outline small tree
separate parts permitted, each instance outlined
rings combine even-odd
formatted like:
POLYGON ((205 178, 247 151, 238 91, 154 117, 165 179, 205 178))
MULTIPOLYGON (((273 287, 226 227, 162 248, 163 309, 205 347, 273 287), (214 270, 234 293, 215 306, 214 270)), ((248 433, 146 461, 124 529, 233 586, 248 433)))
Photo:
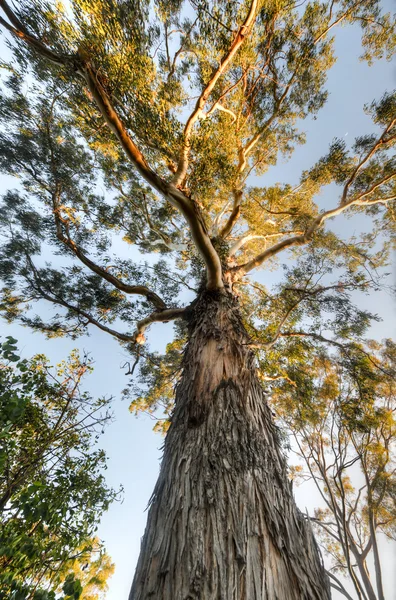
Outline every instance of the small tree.
POLYGON ((323 501, 323 507, 316 510, 313 519, 321 543, 331 560, 330 576, 332 587, 351 599, 337 573, 350 577, 358 599, 384 600, 380 553, 378 546, 378 534, 382 533, 392 540, 396 540, 396 509, 395 446, 396 439, 395 346, 389 339, 383 346, 372 341, 368 350, 358 346, 347 347, 330 356, 326 351, 305 354, 299 365, 289 369, 289 377, 295 384, 276 382, 273 397, 275 410, 293 436, 297 453, 304 462, 292 470, 297 480, 313 480, 323 501), (368 562, 370 555, 373 561, 376 584, 372 583, 368 562))
POLYGON ((0 536, 1 540, 0 561, 0 598, 18 600, 41 600, 55 598, 55 593, 63 584, 77 592, 82 592, 81 584, 74 578, 73 567, 76 561, 83 561, 94 571, 99 571, 103 562, 94 556, 104 552, 100 542, 91 538, 101 516, 115 498, 116 493, 105 485, 103 470, 107 466, 104 451, 92 449, 100 431, 109 419, 109 415, 103 412, 108 404, 107 400, 93 401, 88 394, 80 391, 81 378, 92 369, 87 359, 80 361, 77 353, 73 353, 68 361, 61 362, 54 373, 43 354, 28 360, 21 360, 17 353, 16 340, 9 337, 0 347, 0 536))
POLYGON ((294 334, 316 337, 324 332, 354 340, 363 334, 372 316, 352 306, 350 291, 368 292, 382 283, 375 270, 386 265, 395 186, 396 96, 378 91, 378 100, 365 108, 373 120, 372 130, 349 147, 340 139, 293 185, 258 186, 257 178, 304 141, 301 120, 316 115, 326 100, 326 74, 335 61, 333 32, 340 23, 362 28, 363 59, 390 57, 396 47, 392 17, 382 14, 377 0, 310 2, 302 7, 287 0, 211 1, 73 0, 66 6, 23 0, 15 10, 2 0, 0 22, 14 52, 0 101, 3 127, 0 138, 0 167, 20 179, 22 190, 5 193, 1 215, 4 239, 0 264, 5 316, 52 335, 79 335, 92 326, 115 337, 131 354, 131 372, 139 365, 141 378, 151 386, 134 404, 135 409, 152 410, 161 402, 171 418, 160 476, 151 500, 148 522, 130 600, 192 598, 312 600, 330 598, 328 582, 309 525, 295 507, 278 438, 256 369, 259 360, 263 379, 280 377, 298 347, 294 334), (176 337, 164 357, 155 356, 144 346, 146 330, 152 323, 177 320, 176 337), (346 241, 325 227, 331 217, 367 214, 370 232, 346 241), (256 267, 274 267, 287 253, 290 261, 280 288, 270 291, 247 277, 256 267), (162 254, 155 265, 111 252, 115 235, 144 252, 162 254), (25 310, 42 299, 59 311, 50 319, 25 310), (320 211, 316 196, 330 183, 335 191, 333 201, 320 211), (55 266, 44 263, 39 254, 50 247, 62 257, 55 266), (174 401, 166 373, 179 373, 174 401))

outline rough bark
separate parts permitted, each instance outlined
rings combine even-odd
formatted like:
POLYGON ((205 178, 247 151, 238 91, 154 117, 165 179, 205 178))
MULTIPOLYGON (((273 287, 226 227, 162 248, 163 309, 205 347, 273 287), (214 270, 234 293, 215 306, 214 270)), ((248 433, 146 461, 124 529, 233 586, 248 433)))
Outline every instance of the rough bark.
POLYGON ((241 320, 235 300, 229 294, 204 292, 193 305, 189 322, 190 338, 184 357, 183 374, 176 390, 176 405, 165 444, 161 472, 151 500, 147 526, 142 542, 141 551, 129 600, 330 600, 330 588, 309 522, 299 513, 293 498, 277 433, 256 372, 254 356, 248 345, 249 340, 241 320))

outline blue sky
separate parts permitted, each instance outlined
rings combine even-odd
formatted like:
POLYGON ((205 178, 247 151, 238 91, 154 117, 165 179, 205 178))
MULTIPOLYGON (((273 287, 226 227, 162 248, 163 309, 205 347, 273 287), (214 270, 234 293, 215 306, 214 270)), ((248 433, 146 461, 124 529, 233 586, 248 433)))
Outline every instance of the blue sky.
MULTIPOLYGON (((120 393, 128 380, 120 366, 129 358, 117 342, 105 334, 92 328, 89 336, 75 341, 67 339, 46 340, 41 334, 31 332, 17 325, 10 325, 0 322, 0 334, 16 336, 24 358, 43 351, 55 363, 64 358, 75 347, 88 351, 95 361, 95 371, 86 381, 85 387, 95 396, 108 395, 114 397, 114 419, 100 441, 109 456, 108 483, 116 487, 122 483, 125 489, 123 503, 114 503, 101 522, 99 533, 116 565, 116 572, 110 583, 107 600, 127 599, 146 519, 145 509, 159 472, 162 438, 152 432, 153 421, 147 416, 135 418, 128 412, 128 401, 122 401, 120 393)), ((303 127, 307 135, 307 143, 297 150, 289 162, 282 161, 260 179, 263 185, 279 182, 297 183, 302 170, 312 165, 321 155, 325 154, 332 139, 338 137, 352 143, 354 137, 371 131, 372 121, 363 113, 363 106, 395 86, 396 64, 379 61, 372 68, 357 60, 360 53, 359 31, 345 26, 337 32, 336 46, 339 59, 328 77, 329 100, 316 120, 307 121, 303 127)), ((372 298, 362 297, 360 304, 382 315, 383 322, 377 324, 370 335, 379 338, 394 334, 394 307, 388 294, 381 293, 372 298)), ((393 565, 396 559, 395 544, 382 544, 385 568, 385 582, 390 599, 396 587, 396 580, 393 565)), ((151 327, 148 337, 151 348, 161 350, 172 337, 172 324, 157 324, 151 327)), ((300 508, 314 508, 315 498, 310 487, 303 486, 295 491, 300 508)), ((330 225, 341 234, 349 235, 360 223, 339 218, 330 225)), ((324 206, 334 206, 337 200, 331 189, 320 199, 324 206)), ((276 275, 260 272, 253 275, 266 285, 276 279, 276 275)), ((0 193, 13 184, 8 177, 0 182, 0 193)), ((134 251, 129 247, 128 252, 133 256, 134 251)))

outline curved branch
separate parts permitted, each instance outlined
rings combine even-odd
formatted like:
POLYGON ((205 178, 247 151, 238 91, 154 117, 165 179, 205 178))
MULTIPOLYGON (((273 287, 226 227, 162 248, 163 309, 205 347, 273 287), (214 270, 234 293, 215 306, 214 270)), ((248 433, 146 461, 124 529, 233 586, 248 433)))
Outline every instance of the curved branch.
POLYGON ((82 317, 89 323, 94 325, 103 331, 122 341, 129 342, 135 342, 135 337, 131 335, 120 333, 102 324, 90 314, 80 308, 73 305, 61 298, 55 297, 52 296, 43 289, 40 283, 40 279, 36 269, 31 261, 30 257, 27 257, 32 270, 35 281, 35 284, 32 284, 35 289, 37 289, 41 297, 54 304, 62 306, 82 317))
POLYGON ((59 54, 49 49, 38 39, 30 34, 18 18, 5 0, 0 0, 0 7, 4 12, 12 25, 11 25, 0 16, 0 24, 4 26, 7 30, 21 40, 26 42, 35 49, 42 55, 53 63, 59 65, 67 65, 72 66, 75 62, 77 57, 75 55, 59 54))
POLYGON ((148 326, 154 322, 168 322, 180 318, 184 318, 188 313, 188 307, 182 308, 170 308, 153 313, 137 323, 137 331, 132 335, 121 333, 102 324, 89 313, 82 309, 57 296, 53 296, 43 289, 37 269, 28 254, 26 257, 33 274, 34 282, 33 287, 39 292, 41 297, 53 303, 64 307, 82 317, 89 323, 94 325, 103 331, 122 341, 129 342, 136 344, 142 344, 145 340, 143 333, 148 326))
POLYGON ((232 118, 232 122, 236 122, 237 118, 235 114, 232 110, 227 108, 222 105, 221 105, 219 101, 218 101, 213 104, 213 105, 208 112, 207 112, 203 115, 205 119, 206 118, 209 117, 216 109, 226 113, 230 115, 232 118))
MULTIPOLYGON (((234 256, 238 250, 251 240, 258 239, 266 239, 276 237, 278 237, 292 233, 292 231, 286 231, 282 232, 269 234, 253 234, 247 233, 240 237, 234 244, 230 249, 229 254, 230 257, 234 256)), ((300 232, 293 232, 298 233, 300 232)))
POLYGON ((242 200, 243 194, 243 190, 234 187, 233 192, 234 199, 233 208, 231 213, 225 225, 219 233, 220 237, 225 238, 232 232, 232 230, 239 218, 241 213, 241 208, 240 208, 242 200))
POLYGON ((137 327, 136 331, 134 335, 134 339, 137 344, 144 344, 145 340, 144 332, 149 325, 155 322, 159 322, 166 323, 170 321, 186 317, 188 313, 188 306, 183 308, 172 308, 164 310, 160 312, 155 312, 151 314, 137 323, 137 327))
POLYGON ((195 202, 189 198, 174 185, 166 182, 149 167, 143 155, 130 137, 112 105, 104 89, 98 80, 90 64, 85 64, 81 72, 86 80, 87 84, 100 111, 111 129, 115 134, 128 157, 135 166, 142 177, 159 192, 176 208, 183 214, 189 226, 194 241, 206 264, 208 281, 206 286, 210 289, 218 289, 223 288, 221 264, 219 257, 210 240, 204 223, 195 202))
POLYGON ((353 599, 340 581, 335 575, 328 570, 326 571, 328 576, 336 582, 334 583, 330 582, 331 587, 332 587, 338 591, 343 595, 349 600, 353 600, 353 599))
MULTIPOLYGON (((355 179, 357 175, 363 167, 370 159, 378 149, 380 146, 384 145, 393 139, 394 139, 394 135, 390 140, 385 140, 386 135, 394 125, 396 121, 395 117, 388 125, 385 129, 380 137, 375 143, 365 157, 361 159, 353 171, 346 183, 344 187, 343 195, 342 196, 341 205, 348 204, 347 199, 348 189, 355 179)), ((358 197, 360 199, 365 195, 369 194, 378 186, 376 185, 368 190, 366 194, 362 194, 358 197)), ((394 174, 391 177, 387 178, 383 181, 384 182, 391 178, 394 174)))
POLYGON ((309 241, 306 235, 298 235, 284 240, 267 249, 253 259, 241 265, 232 268, 231 271, 236 273, 245 274, 255 268, 259 267, 263 262, 279 253, 281 251, 292 246, 303 245, 309 241))
POLYGON ((92 271, 113 285, 114 287, 127 294, 136 295, 141 295, 145 297, 159 310, 163 310, 167 308, 165 302, 154 292, 147 287, 142 285, 130 285, 125 283, 89 259, 76 244, 75 242, 68 237, 65 237, 62 232, 61 225, 62 220, 59 215, 59 208, 55 206, 54 213, 57 231, 57 237, 63 244, 69 248, 78 259, 92 271))
POLYGON ((240 204, 235 204, 237 205, 234 205, 233 209, 225 225, 220 232, 220 237, 224 238, 228 236, 231 232, 234 226, 238 220, 240 215, 241 210, 240 208, 240 204))
POLYGON ((239 273, 244 274, 261 265, 264 261, 285 249, 293 246, 304 245, 311 240, 315 233, 327 219, 339 215, 352 206, 368 206, 382 203, 386 203, 395 199, 395 196, 386 197, 365 201, 361 199, 368 195, 380 185, 391 179, 395 175, 385 177, 382 181, 372 185, 369 189, 349 199, 347 197, 349 188, 362 168, 375 153, 378 149, 392 141, 395 136, 385 140, 386 135, 395 124, 396 119, 392 119, 376 142, 366 155, 355 168, 345 184, 339 205, 334 208, 321 213, 314 219, 309 227, 303 234, 286 239, 267 249, 253 259, 243 264, 233 268, 232 271, 239 273))
POLYGON ((304 299, 305 298, 301 297, 289 307, 285 314, 281 320, 272 339, 268 342, 262 343, 261 346, 268 349, 272 347, 276 342, 282 334, 281 335, 282 328, 291 314, 304 299))

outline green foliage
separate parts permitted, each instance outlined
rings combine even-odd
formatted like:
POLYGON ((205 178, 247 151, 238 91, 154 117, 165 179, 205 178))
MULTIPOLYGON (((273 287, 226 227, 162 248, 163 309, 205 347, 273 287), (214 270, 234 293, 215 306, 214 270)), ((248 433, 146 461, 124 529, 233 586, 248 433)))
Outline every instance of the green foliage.
POLYGON ((0 568, 0 597, 14 599, 54 599, 61 586, 67 598, 83 598, 80 581, 69 575, 74 560, 79 559, 91 564, 95 559, 95 553, 104 553, 100 543, 90 540, 102 514, 116 497, 116 493, 105 485, 103 471, 106 467, 106 457, 103 451, 94 447, 98 434, 110 417, 106 411, 108 400, 93 401, 87 393, 80 391, 80 383, 84 374, 92 370, 88 358, 81 361, 76 351, 53 370, 43 355, 21 360, 17 353, 17 341, 9 336, 0 346, 0 568))

